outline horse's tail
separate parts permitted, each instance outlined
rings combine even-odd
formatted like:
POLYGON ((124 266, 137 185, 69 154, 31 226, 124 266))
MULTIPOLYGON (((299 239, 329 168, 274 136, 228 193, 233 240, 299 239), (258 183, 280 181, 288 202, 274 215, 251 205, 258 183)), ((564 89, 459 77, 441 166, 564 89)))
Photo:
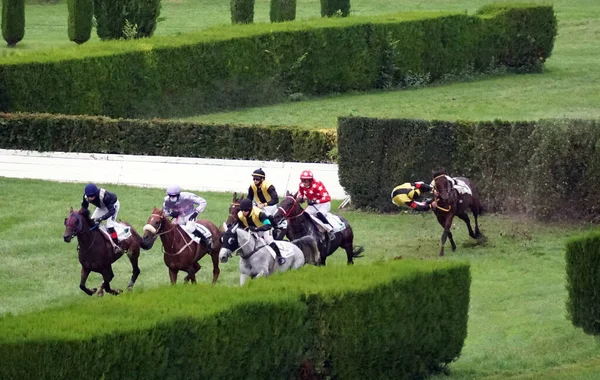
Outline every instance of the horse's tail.
POLYGON ((320 254, 317 242, 315 238, 309 235, 290 241, 295 245, 302 251, 306 260, 311 262, 316 261, 320 254))
POLYGON ((363 257, 362 253, 364 252, 364 247, 360 246, 354 246, 353 249, 353 258, 358 258, 363 257))

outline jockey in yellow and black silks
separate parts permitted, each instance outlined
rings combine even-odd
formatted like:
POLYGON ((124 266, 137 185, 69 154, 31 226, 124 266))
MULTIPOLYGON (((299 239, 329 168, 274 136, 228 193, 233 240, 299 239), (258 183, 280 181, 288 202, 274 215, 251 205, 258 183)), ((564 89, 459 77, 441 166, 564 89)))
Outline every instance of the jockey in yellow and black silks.
POLYGON ((255 202, 257 206, 268 215, 274 215, 277 211, 277 206, 279 202, 278 195, 274 186, 270 182, 265 179, 265 172, 260 168, 252 173, 253 182, 250 186, 248 192, 248 199, 255 202))
POLYGON ((432 187, 420 181, 420 182, 402 184, 394 188, 391 194, 392 203, 400 207, 404 205, 418 211, 427 211, 435 207, 435 202, 427 202, 415 201, 414 198, 419 197, 424 193, 432 191, 432 187))
POLYGON ((261 238, 273 249, 276 255, 278 264, 282 265, 287 261, 281 255, 281 253, 272 236, 272 229, 273 227, 269 218, 262 210, 257 207, 253 207, 251 199, 245 198, 240 203, 240 210, 237 215, 238 223, 243 227, 252 231, 256 231, 261 238))

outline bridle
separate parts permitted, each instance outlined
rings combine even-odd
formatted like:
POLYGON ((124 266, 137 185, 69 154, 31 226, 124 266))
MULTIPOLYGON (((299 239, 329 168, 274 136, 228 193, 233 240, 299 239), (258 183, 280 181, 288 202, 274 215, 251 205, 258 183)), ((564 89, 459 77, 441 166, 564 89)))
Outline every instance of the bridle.
MULTIPOLYGON (((73 212, 71 215, 74 215, 77 220, 77 226, 72 229, 71 227, 67 225, 65 220, 65 226, 73 231, 73 232, 70 236, 72 238, 76 236, 78 237, 83 231, 82 223, 83 225, 82 219, 83 217, 79 214, 73 212)), ((90 250, 93 246, 94 245, 97 234, 93 234, 93 238, 92 241, 87 248, 82 253, 80 249, 81 247, 78 243, 77 251, 83 254, 84 254, 90 250)), ((88 232, 94 232, 92 231, 96 228, 91 227, 88 232)))
MULTIPOLYGON (((157 228, 148 223, 144 226, 144 231, 148 231, 152 233, 156 237, 169 233, 175 229, 175 224, 169 229, 162 232, 157 232, 162 229, 163 225, 163 221, 164 215, 158 214, 153 213, 150 218, 148 222, 151 222, 152 222, 154 217, 161 218, 157 228)), ((171 256, 176 256, 182 253, 186 248, 190 248, 193 253, 191 246, 194 241, 191 237, 189 241, 180 249, 175 253, 173 253, 166 251, 164 245, 162 247, 162 253, 171 256)), ((178 231, 183 240, 186 241, 184 236, 179 229, 178 231)), ((175 239, 173 237, 172 242, 171 249, 173 249, 175 243, 175 239)))
POLYGON ((287 212, 282 206, 278 207, 278 211, 279 209, 284 215, 284 216, 287 220, 291 220, 301 216, 305 211, 306 210, 302 208, 302 212, 301 212, 297 215, 289 217, 290 213, 291 214, 295 207, 298 202, 296 198, 292 196, 289 195, 285 198, 290 198, 293 200, 293 204, 287 212))
MULTIPOLYGON (((451 210, 451 205, 447 206, 449 207, 447 208, 440 207, 438 203, 437 208, 438 209, 445 212, 450 212, 451 210)), ((439 192, 436 187, 435 184, 435 180, 436 180, 441 177, 446 177, 445 173, 437 176, 434 179, 434 189, 439 195, 439 192)), ((450 188, 451 189, 447 192, 450 193, 453 189, 453 185, 451 181, 448 181, 450 188)), ((441 199, 443 199, 439 196, 436 196, 436 202, 441 199)))

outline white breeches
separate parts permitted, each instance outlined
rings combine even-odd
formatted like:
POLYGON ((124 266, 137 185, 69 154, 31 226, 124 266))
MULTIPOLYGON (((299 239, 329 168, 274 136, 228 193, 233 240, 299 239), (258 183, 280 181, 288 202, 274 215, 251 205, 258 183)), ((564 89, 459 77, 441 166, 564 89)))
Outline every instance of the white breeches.
MULTIPOLYGON (((109 228, 114 228, 119 210, 120 206, 120 201, 119 203, 118 199, 114 206, 115 210, 115 212, 110 218, 106 219, 106 227, 109 228)), ((108 213, 108 209, 106 208, 96 208, 91 216, 92 219, 99 218, 108 213)))
POLYGON ((271 229, 267 231, 260 231, 258 232, 258 236, 262 238, 265 242, 268 245, 274 242, 273 236, 272 233, 272 229, 271 229))
POLYGON ((305 211, 309 214, 312 215, 316 215, 318 211, 319 212, 326 216, 330 211, 331 206, 330 202, 325 202, 327 203, 322 203, 311 205, 306 207, 305 211))

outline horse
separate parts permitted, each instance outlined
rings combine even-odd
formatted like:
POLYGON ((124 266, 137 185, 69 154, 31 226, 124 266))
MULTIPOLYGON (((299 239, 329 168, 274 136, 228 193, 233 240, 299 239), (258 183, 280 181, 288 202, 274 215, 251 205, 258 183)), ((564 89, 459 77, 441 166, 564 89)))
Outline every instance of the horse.
POLYGON ((478 224, 478 217, 483 211, 478 191, 475 185, 468 179, 464 177, 455 177, 455 179, 464 182, 469 188, 472 194, 461 193, 456 189, 455 184, 446 176, 445 172, 439 172, 434 175, 434 196, 438 206, 433 209, 439 223, 444 229, 441 239, 441 249, 438 256, 444 256, 444 246, 447 238, 449 238, 453 252, 457 249, 450 229, 455 215, 466 223, 470 237, 476 239, 482 236, 478 224), (475 221, 475 230, 473 231, 467 212, 470 208, 475 221))
POLYGON ((347 264, 354 264, 353 258, 362 257, 361 253, 365 250, 360 246, 354 247, 353 243, 354 237, 352 228, 346 219, 338 215, 336 216, 345 224, 345 229, 335 233, 335 238, 330 240, 327 233, 320 232, 310 216, 302 207, 298 201, 296 195, 287 192, 285 199, 280 202, 278 210, 274 216, 275 223, 278 223, 282 218, 286 218, 288 222, 287 237, 291 240, 297 239, 304 236, 313 236, 318 243, 319 250, 321 258, 320 265, 325 265, 327 257, 341 247, 346 251, 347 257, 347 264))
POLYGON ((235 250, 240 250, 240 285, 243 286, 246 282, 248 278, 267 277, 276 270, 283 272, 292 269, 298 269, 307 263, 318 265, 320 257, 316 241, 309 235, 291 242, 281 241, 276 242, 282 254, 286 259, 286 263, 281 266, 277 265, 274 254, 270 248, 256 233, 252 233, 243 229, 236 224, 223 233, 223 244, 219 254, 220 262, 226 263, 235 250))
MULTIPOLYGON (((244 194, 240 192, 240 197, 237 196, 238 192, 234 192, 231 203, 229 207, 228 214, 225 224, 228 228, 232 226, 237 220, 237 215, 240 210, 240 203, 244 198, 244 194)), ((273 229, 273 238, 276 240, 283 240, 285 237, 287 232, 287 228, 279 226, 273 229)))
POLYGON ((178 272, 183 271, 188 274, 184 279, 185 284, 190 281, 194 284, 197 283, 195 274, 201 269, 201 265, 197 262, 207 254, 211 256, 213 267, 213 272, 212 283, 215 284, 220 274, 218 256, 221 245, 221 233, 217 227, 213 223, 208 220, 197 220, 196 223, 200 224, 210 230, 213 247, 209 250, 204 242, 197 243, 192 239, 189 236, 182 227, 177 224, 172 223, 162 210, 155 207, 144 228, 143 241, 151 247, 158 236, 160 236, 163 248, 164 261, 169 270, 170 281, 172 285, 176 284, 178 272))
POLYGON ((114 276, 112 264, 126 252, 132 266, 132 276, 127 289, 131 291, 140 273, 138 262, 141 247, 145 250, 150 249, 142 240, 138 233, 128 224, 122 223, 130 227, 131 236, 119 244, 122 251, 118 254, 114 254, 114 249, 109 237, 99 230, 94 222, 90 218, 89 210, 81 209, 75 213, 71 207, 69 215, 64 221, 65 229, 63 236, 64 242, 69 243, 76 235, 78 242, 78 258, 82 266, 81 273, 80 289, 90 296, 97 292, 97 296, 103 296, 105 291, 114 295, 120 294, 122 290, 110 288, 110 283, 114 276), (96 272, 102 275, 103 281, 99 288, 88 289, 86 283, 90 272, 96 272))

